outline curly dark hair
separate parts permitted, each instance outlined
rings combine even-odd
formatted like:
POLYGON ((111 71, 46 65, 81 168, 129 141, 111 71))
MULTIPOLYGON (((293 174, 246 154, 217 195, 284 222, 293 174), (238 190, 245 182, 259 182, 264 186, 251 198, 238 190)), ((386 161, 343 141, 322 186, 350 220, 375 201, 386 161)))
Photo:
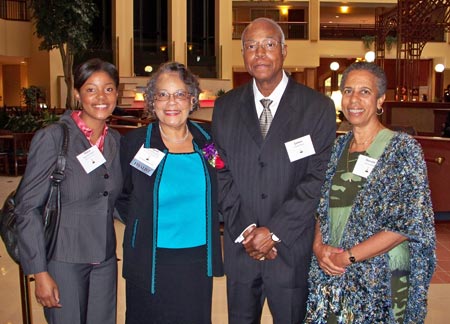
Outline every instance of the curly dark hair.
POLYGON ((179 77, 185 84, 192 99, 193 105, 191 113, 199 108, 199 95, 201 92, 197 76, 192 73, 186 66, 180 63, 176 62, 166 62, 168 63, 163 63, 149 81, 145 90, 144 95, 147 106, 150 113, 155 117, 154 108, 154 99, 156 92, 156 84, 159 78, 162 74, 169 73, 177 73, 179 77))

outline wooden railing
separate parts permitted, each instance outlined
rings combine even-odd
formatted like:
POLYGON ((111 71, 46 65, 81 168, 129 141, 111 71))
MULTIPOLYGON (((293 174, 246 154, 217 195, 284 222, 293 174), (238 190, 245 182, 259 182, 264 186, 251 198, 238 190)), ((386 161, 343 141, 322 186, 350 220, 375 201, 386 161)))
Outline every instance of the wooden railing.
MULTIPOLYGON (((302 40, 308 39, 308 30, 309 22, 285 22, 279 21, 277 22, 281 27, 285 35, 286 39, 304 39, 302 40)), ((250 21, 234 21, 233 24, 233 39, 240 39, 242 33, 247 25, 250 24, 250 21)))
POLYGON ((28 16, 27 1, 25 0, 0 0, 0 19, 10 20, 25 21, 29 21, 30 19, 29 14, 28 16))

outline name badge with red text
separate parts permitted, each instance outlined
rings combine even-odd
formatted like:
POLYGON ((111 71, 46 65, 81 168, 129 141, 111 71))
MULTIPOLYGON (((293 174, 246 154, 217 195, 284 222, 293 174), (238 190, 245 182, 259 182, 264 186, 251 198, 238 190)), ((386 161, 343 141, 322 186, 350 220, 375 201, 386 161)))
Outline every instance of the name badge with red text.
POLYGON ((159 150, 154 148, 144 148, 144 144, 136 154, 133 159, 130 163, 131 166, 144 173, 151 176, 156 169, 163 158, 164 158, 165 154, 159 150))

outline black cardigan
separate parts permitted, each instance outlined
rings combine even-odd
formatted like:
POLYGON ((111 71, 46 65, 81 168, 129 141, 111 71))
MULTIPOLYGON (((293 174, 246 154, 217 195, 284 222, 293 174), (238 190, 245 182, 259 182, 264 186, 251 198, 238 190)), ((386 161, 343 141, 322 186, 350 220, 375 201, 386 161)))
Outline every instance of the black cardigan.
MULTIPOLYGON (((130 163, 138 151, 145 142, 148 125, 131 132, 121 139, 121 160, 124 183, 123 191, 116 206, 120 216, 126 225, 123 244, 123 277, 136 285, 153 292, 152 283, 154 276, 152 269, 156 266, 156 259, 153 254, 154 248, 153 193, 157 171, 162 167, 163 160, 151 177, 130 166, 130 163), (135 230, 138 225, 139 229, 135 230)), ((217 200, 218 188, 217 190, 216 170, 206 161, 208 174, 211 185, 212 224, 210 228, 211 232, 212 262, 212 276, 223 276, 223 270, 217 200)), ((188 121, 188 126, 194 142, 201 150, 207 143, 211 142, 210 137, 204 126, 188 121)), ((152 129, 149 147, 158 149, 163 152, 167 150, 162 140, 157 121, 149 125, 152 129)))

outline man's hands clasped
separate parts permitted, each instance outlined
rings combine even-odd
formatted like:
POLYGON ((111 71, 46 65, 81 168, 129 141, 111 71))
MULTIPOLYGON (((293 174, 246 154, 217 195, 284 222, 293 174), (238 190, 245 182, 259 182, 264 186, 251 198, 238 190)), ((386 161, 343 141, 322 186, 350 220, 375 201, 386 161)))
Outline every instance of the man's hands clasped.
POLYGON ((268 228, 264 227, 259 227, 253 226, 246 230, 243 235, 245 240, 242 243, 246 251, 251 258, 262 261, 267 260, 274 260, 277 256, 277 250, 275 246, 277 242, 272 239, 272 234, 268 228))

